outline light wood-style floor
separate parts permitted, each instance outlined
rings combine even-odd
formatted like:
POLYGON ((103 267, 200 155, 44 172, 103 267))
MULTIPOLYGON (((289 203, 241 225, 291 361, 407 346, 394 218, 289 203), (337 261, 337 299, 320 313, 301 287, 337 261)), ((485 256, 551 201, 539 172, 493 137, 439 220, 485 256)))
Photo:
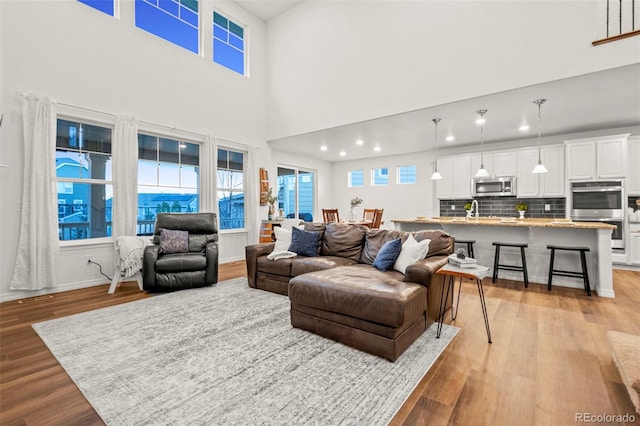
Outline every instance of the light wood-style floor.
MULTIPOLYGON (((640 425, 640 416, 634 409, 613 363, 605 333, 611 329, 640 335, 640 272, 614 270, 615 299, 588 297, 583 290, 556 287, 549 293, 543 285, 532 284, 525 290, 520 282, 505 280, 492 284, 486 279, 484 284, 493 340, 493 344, 488 345, 476 287, 472 282, 464 282, 458 317, 454 323, 462 329, 423 379, 393 420, 393 425, 576 425, 576 413, 596 415, 633 414, 636 425, 640 425)), ((101 286, 55 294, 53 298, 21 303, 14 301, 0 304, 0 425, 102 425, 101 420, 31 327, 32 323, 149 297, 132 282, 122 284, 113 296, 107 294, 108 284, 101 286)), ((220 280, 246 276, 244 261, 220 265, 220 280)))

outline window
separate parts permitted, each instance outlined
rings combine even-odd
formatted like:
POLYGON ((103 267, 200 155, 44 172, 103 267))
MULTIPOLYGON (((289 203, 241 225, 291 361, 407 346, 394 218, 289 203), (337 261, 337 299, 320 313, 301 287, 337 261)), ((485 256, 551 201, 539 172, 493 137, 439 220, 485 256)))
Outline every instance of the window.
POLYGON ((372 186, 378 186, 387 185, 388 183, 388 168, 378 168, 376 169, 372 169, 372 186))
POLYGON ((219 213, 220 229, 241 229, 245 227, 244 172, 244 153, 220 148, 218 150, 217 173, 217 194, 219 213))
POLYGON ((278 167, 277 171, 278 197, 278 209, 283 209, 285 218, 300 218, 307 222, 313 222, 313 213, 315 209, 315 173, 311 171, 294 168, 278 167))
POLYGON ((113 17, 115 14, 114 0, 78 0, 78 1, 96 9, 113 17))
POLYGON ((416 171, 416 165, 409 165, 407 166, 398 166, 397 171, 397 184, 417 184, 416 171))
POLYGON ((74 240, 105 237, 111 236, 111 214, 113 191, 111 181, 112 166, 111 145, 112 129, 58 118, 56 141, 56 172, 58 207, 59 240, 74 240))
POLYGON ((348 186, 351 187, 362 187, 364 184, 364 170, 360 169, 361 170, 350 170, 348 173, 348 186))
POLYGON ((245 75, 245 47, 244 28, 217 12, 213 13, 213 58, 214 62, 226 67, 242 75, 245 75))
POLYGON ((135 0, 135 26, 197 54, 199 51, 199 23, 198 0, 135 0))
POLYGON ((155 220, 157 213, 166 212, 199 212, 199 144, 139 133, 138 138, 138 196, 137 235, 151 235, 154 231, 155 220))

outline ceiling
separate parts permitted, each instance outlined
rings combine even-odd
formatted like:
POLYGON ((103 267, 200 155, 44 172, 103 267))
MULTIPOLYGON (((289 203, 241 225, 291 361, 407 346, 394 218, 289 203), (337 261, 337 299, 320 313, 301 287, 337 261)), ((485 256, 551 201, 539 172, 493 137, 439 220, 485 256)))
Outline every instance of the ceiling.
POLYGON ((236 0, 234 1, 255 16, 266 22, 285 12, 287 10, 301 2, 301 0, 236 0))
POLYGON ((474 145, 480 145, 480 127, 474 123, 477 110, 483 108, 488 110, 484 127, 484 143, 513 141, 537 137, 537 122, 538 110, 533 101, 540 98, 548 99, 541 107, 541 129, 543 137, 548 136, 630 126, 640 125, 640 63, 627 66, 545 83, 451 103, 314 132, 268 141, 273 149, 293 154, 335 162, 432 150, 435 146, 434 139, 435 128, 432 118, 441 118, 438 128, 438 141, 440 149, 474 145), (525 132, 519 130, 519 126, 524 123, 530 124, 530 129, 525 132), (446 142, 445 137, 451 135, 455 137, 454 142, 446 142), (319 149, 324 143, 327 147, 326 152, 319 149), (362 145, 355 144, 358 139, 363 141, 362 145), (381 147, 379 152, 374 151, 375 146, 381 147))

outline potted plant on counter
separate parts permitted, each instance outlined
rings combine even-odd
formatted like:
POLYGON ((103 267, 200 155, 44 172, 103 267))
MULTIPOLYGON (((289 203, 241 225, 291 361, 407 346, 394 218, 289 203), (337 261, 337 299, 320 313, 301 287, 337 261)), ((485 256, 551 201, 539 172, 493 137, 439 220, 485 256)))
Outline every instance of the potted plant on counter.
POLYGON ((524 219, 524 216, 528 206, 526 203, 518 203, 517 205, 516 203, 515 209, 519 212, 520 218, 520 219, 524 219))
POLYGON ((466 217, 469 218, 471 217, 472 209, 472 203, 470 202, 466 202, 463 207, 466 212, 466 217))

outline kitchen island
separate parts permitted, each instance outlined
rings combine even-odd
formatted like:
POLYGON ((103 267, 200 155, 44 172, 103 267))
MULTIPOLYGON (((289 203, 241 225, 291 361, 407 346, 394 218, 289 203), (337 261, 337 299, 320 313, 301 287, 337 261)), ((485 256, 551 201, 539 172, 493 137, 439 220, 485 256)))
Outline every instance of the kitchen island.
MULTIPOLYGON (((458 217, 436 217, 405 220, 392 220, 396 229, 407 231, 441 229, 459 239, 476 241, 474 251, 479 264, 492 268, 495 249, 493 242, 509 242, 528 243, 526 254, 529 282, 547 284, 550 251, 546 248, 548 244, 589 247, 590 251, 587 255, 588 270, 591 287, 601 297, 615 298, 612 279, 611 234, 615 226, 603 223, 587 222, 575 222, 565 219, 466 218, 458 217)), ((581 270, 578 254, 570 252, 556 252, 554 269, 581 270)), ((584 288, 581 279, 553 275, 553 286, 584 288)), ((499 262, 520 265, 520 251, 502 248, 499 262)), ((501 270, 498 277, 522 281, 522 273, 501 270)))

